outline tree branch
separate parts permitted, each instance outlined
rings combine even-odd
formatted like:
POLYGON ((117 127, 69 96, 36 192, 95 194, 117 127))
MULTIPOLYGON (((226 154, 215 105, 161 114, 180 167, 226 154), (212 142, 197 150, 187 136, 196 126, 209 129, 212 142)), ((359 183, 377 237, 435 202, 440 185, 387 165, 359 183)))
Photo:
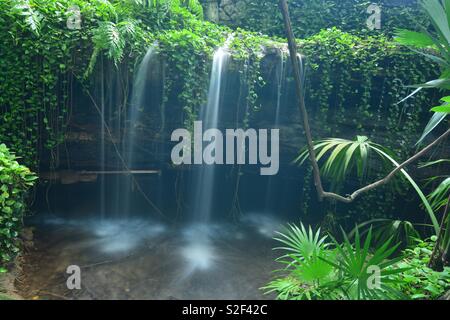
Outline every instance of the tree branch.
POLYGON ((292 29, 287 2, 286 0, 279 0, 280 9, 282 13, 286 31, 296 87, 296 91, 299 102, 299 107, 303 120, 303 126, 307 142, 307 147, 310 159, 313 169, 314 182, 319 198, 321 201, 325 198, 331 199, 346 203, 350 203, 357 199, 361 195, 386 184, 400 171, 410 164, 416 161, 427 154, 432 149, 444 140, 450 135, 450 129, 429 145, 394 169, 384 178, 362 188, 357 190, 350 195, 344 196, 334 193, 324 191, 319 168, 310 126, 308 113, 305 104, 305 100, 302 81, 300 74, 300 68, 298 59, 297 46, 295 38, 292 29))

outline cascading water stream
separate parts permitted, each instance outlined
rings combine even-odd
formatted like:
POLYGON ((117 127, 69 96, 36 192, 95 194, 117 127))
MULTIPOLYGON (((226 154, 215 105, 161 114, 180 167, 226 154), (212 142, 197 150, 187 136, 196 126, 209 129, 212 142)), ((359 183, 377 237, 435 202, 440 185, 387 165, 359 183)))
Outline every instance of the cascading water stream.
MULTIPOLYGON (((276 92, 277 100, 275 112, 275 120, 273 125, 275 129, 280 129, 280 119, 282 106, 286 105, 285 104, 283 99, 286 77, 286 66, 287 60, 283 51, 284 50, 280 50, 280 58, 277 70, 277 81, 276 92)), ((274 207, 273 204, 277 197, 274 193, 274 184, 273 177, 269 177, 268 180, 266 194, 266 203, 265 207, 266 211, 270 211, 274 207)))
MULTIPOLYGON (((288 95, 286 81, 288 71, 287 64, 288 59, 283 50, 280 50, 280 58, 277 70, 277 83, 276 90, 277 100, 275 112, 275 120, 273 124, 274 128, 280 129, 281 123, 281 118, 283 110, 287 107, 287 101, 283 98, 288 95)), ((276 193, 277 188, 274 182, 274 177, 270 176, 268 179, 266 192, 266 196, 265 211, 268 213, 275 209, 280 207, 278 202, 279 197, 276 193)), ((305 88, 305 77, 306 77, 303 59, 302 55, 298 53, 297 57, 299 61, 299 65, 302 84, 303 86, 303 91, 305 88)))
MULTIPOLYGON (((184 248, 182 254, 188 263, 188 268, 187 273, 191 273, 198 269, 208 269, 214 259, 214 254, 210 244, 209 235, 210 230, 207 225, 210 221, 212 207, 215 191, 215 181, 216 169, 215 165, 209 165, 203 164, 200 168, 193 173, 193 208, 191 218, 193 225, 192 229, 187 231, 185 235, 188 242, 188 246, 184 248)), ((215 52, 213 60, 208 97, 208 101, 205 108, 200 111, 200 119, 203 124, 203 131, 218 128, 220 109, 226 72, 230 54, 225 46, 215 52)))
MULTIPOLYGON (((105 115, 105 90, 104 63, 102 58, 101 69, 100 82, 100 106, 101 110, 100 123, 100 170, 104 172, 107 159, 106 158, 105 135, 106 130, 105 115)), ((100 177, 100 189, 101 187, 100 194, 101 192, 100 207, 101 219, 105 219, 106 209, 106 185, 104 177, 100 177)))
POLYGON ((280 117, 281 107, 282 103, 283 89, 285 85, 286 75, 286 59, 283 51, 280 51, 280 57, 279 66, 277 74, 277 103, 276 108, 275 125, 277 129, 280 123, 280 117))
MULTIPOLYGON (((203 124, 203 131, 214 128, 217 128, 219 123, 219 112, 221 101, 224 78, 224 75, 230 54, 224 48, 220 48, 215 52, 214 56, 208 98, 207 106, 201 110, 200 119, 203 124)), ((214 165, 202 165, 200 169, 195 173, 194 181, 195 185, 193 218, 196 223, 208 223, 209 221, 214 193, 214 181, 216 169, 214 165)))
MULTIPOLYGON (((133 84, 132 94, 129 117, 129 131, 123 147, 123 152, 125 160, 129 170, 133 170, 135 165, 135 150, 136 150, 138 126, 140 125, 141 121, 142 112, 145 106, 144 104, 148 102, 146 99, 149 86, 149 74, 151 66, 157 57, 157 53, 154 46, 152 46, 147 51, 142 61, 139 65, 137 71, 133 84)), ((127 180, 123 194, 118 195, 122 200, 121 210, 124 215, 130 212, 130 200, 133 183, 133 178, 131 175, 127 180)))
POLYGON ((155 47, 150 47, 139 66, 136 76, 134 80, 129 120, 130 124, 130 129, 127 141, 127 163, 130 168, 133 166, 135 157, 135 151, 137 132, 137 128, 140 124, 140 120, 146 99, 146 93, 148 88, 149 76, 149 71, 154 59, 157 57, 155 47))

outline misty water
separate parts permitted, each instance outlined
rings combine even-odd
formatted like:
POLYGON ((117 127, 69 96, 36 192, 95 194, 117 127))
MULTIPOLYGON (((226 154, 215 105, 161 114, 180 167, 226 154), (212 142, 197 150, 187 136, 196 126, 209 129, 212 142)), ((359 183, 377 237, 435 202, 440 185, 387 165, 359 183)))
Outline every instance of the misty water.
MULTIPOLYGON (((276 267, 273 237, 287 219, 276 217, 272 209, 280 200, 278 179, 256 177, 265 183, 257 183, 262 193, 256 193, 257 198, 262 196, 259 208, 248 208, 230 216, 232 197, 218 205, 216 201, 223 193, 224 170, 219 166, 202 164, 190 171, 186 183, 189 206, 183 214, 182 223, 150 213, 163 203, 153 195, 165 193, 161 182, 168 173, 163 170, 160 174, 149 177, 137 174, 128 174, 118 177, 102 177, 87 190, 72 186, 56 189, 50 197, 57 203, 51 211, 44 205, 41 213, 29 219, 28 224, 34 228, 36 252, 32 253, 33 263, 27 266, 30 277, 24 290, 30 298, 34 296, 49 299, 67 298, 89 299, 273 299, 273 295, 264 295, 261 289, 270 279, 276 267), (80 266, 83 277, 83 289, 78 291, 68 290, 65 281, 65 270, 70 265, 80 266), (70 194, 73 204, 64 203, 63 199, 70 194), (140 191, 147 192, 144 198, 140 191)), ((117 147, 129 171, 147 169, 137 162, 136 152, 141 149, 139 127, 147 113, 159 113, 159 106, 155 106, 150 82, 158 68, 158 56, 156 47, 150 47, 139 66, 133 82, 128 124, 129 129, 123 146, 117 147)), ((228 69, 231 56, 226 47, 217 49, 213 57, 207 103, 202 108, 199 115, 205 129, 214 129, 220 126, 226 103, 225 96, 230 84, 228 69)), ((278 127, 285 105, 286 95, 287 54, 282 51, 275 72, 277 76, 272 91, 276 94, 272 127, 278 127)), ((103 116, 99 118, 101 131, 101 171, 108 169, 108 153, 104 147, 111 130, 104 113, 107 108, 102 105, 103 116)), ((174 202, 170 192, 165 192, 166 202, 174 202)), ((102 78, 100 84, 102 95, 105 88, 102 78)), ((230 194, 236 191, 232 188, 228 188, 230 194)))
POLYGON ((265 217, 249 215, 239 226, 234 224, 217 224, 197 225, 181 228, 175 228, 147 219, 102 220, 96 219, 65 219, 54 217, 40 217, 35 226, 38 230, 34 263, 26 268, 31 274, 27 290, 29 297, 38 296, 42 298, 55 299, 61 297, 81 299, 263 299, 274 298, 270 295, 266 296, 259 289, 270 279, 271 271, 274 267, 271 236, 275 229, 279 227, 279 222, 265 217), (64 275, 68 265, 80 266, 83 277, 83 290, 73 292, 67 289, 64 275), (208 238, 208 242, 204 244, 198 243, 198 234, 208 238))

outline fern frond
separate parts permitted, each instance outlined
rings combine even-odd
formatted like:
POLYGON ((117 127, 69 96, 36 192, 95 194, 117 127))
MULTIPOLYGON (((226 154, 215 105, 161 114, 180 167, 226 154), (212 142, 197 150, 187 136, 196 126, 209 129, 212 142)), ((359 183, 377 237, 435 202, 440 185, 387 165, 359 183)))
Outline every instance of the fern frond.
POLYGON ((42 14, 38 11, 33 8, 28 0, 16 0, 14 4, 11 9, 11 12, 14 14, 20 15, 24 17, 24 21, 26 25, 36 36, 40 36, 41 25, 43 18, 42 14))
POLYGON ((100 22, 98 28, 93 31, 93 40, 95 48, 102 50, 106 50, 107 56, 113 60, 116 65, 122 58, 125 45, 125 40, 121 35, 119 30, 115 23, 107 21, 105 22, 100 22))

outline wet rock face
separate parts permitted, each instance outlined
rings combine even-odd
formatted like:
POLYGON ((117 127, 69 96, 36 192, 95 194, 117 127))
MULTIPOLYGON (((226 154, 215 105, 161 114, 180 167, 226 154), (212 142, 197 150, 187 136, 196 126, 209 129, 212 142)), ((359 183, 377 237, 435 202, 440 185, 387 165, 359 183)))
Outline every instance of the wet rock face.
POLYGON ((215 22, 225 22, 232 21, 235 17, 239 15, 240 10, 244 9, 246 5, 246 1, 242 0, 204 0, 205 16, 208 20, 215 22))

